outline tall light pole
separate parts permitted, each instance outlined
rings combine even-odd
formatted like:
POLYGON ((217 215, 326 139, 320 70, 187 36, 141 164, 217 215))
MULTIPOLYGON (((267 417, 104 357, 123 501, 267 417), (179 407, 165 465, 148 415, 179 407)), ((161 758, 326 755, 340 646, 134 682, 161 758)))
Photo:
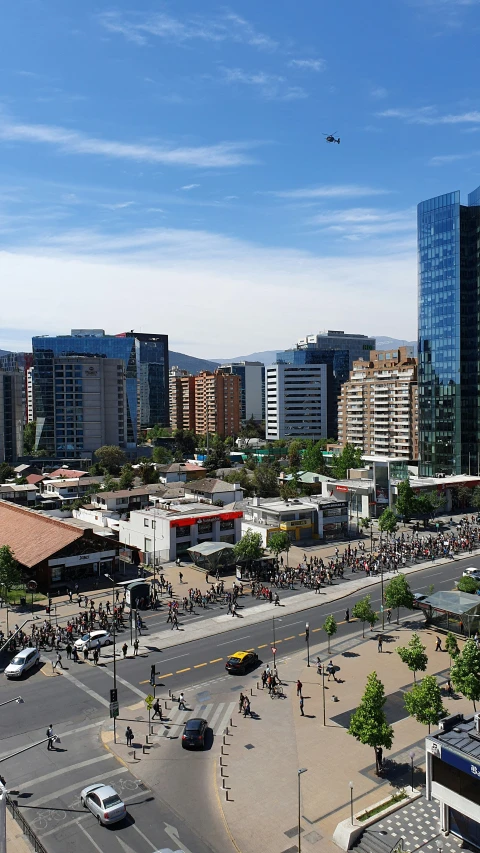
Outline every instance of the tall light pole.
POLYGON ((307 648, 307 666, 310 667, 310 663, 309 642, 309 637, 310 629, 309 624, 307 621, 305 628, 306 626, 306 630, 305 632, 306 636, 307 648))
POLYGON ((17 697, 4 702, 0 703, 0 707, 2 707, 13 702, 15 702, 18 704, 24 704, 24 699, 20 696, 17 697))
POLYGON ((384 631, 385 620, 384 605, 384 583, 383 562, 381 558, 380 561, 381 583, 381 605, 382 627, 382 631, 384 631))
POLYGON ((275 616, 272 617, 273 637, 273 644, 272 648, 273 660, 273 669, 275 675, 276 673, 276 652, 275 631, 275 616))
POLYGON ((354 786, 352 781, 349 782, 350 794, 350 811, 351 821, 352 827, 354 822, 353 811, 353 790, 354 786))
POLYGON ((301 853, 301 775, 306 772, 307 772, 307 768, 301 768, 297 770, 298 780, 298 853, 301 853))
POLYGON ((410 755, 411 763, 411 789, 413 795, 414 787, 414 764, 415 752, 412 751, 408 754, 410 755))
POLYGON ((326 718, 325 695, 325 664, 323 664, 322 667, 322 686, 323 708, 323 725, 325 728, 326 724, 326 718))
MULTIPOLYGON (((114 613, 113 615, 112 623, 113 625, 113 673, 114 689, 116 690, 117 686, 116 677, 116 618, 114 613)), ((115 579, 108 574, 106 572, 104 576, 112 582, 113 611, 115 610, 115 579)), ((114 743, 116 743, 116 718, 114 715, 113 719, 114 733, 114 743)))

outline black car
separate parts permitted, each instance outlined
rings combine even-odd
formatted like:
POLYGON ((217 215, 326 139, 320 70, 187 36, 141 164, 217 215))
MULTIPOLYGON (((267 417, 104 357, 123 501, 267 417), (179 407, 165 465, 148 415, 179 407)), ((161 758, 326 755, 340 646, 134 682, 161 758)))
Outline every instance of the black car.
POLYGON ((203 748, 205 744, 205 737, 208 727, 208 723, 205 719, 199 718, 193 718, 186 721, 182 738, 182 748, 203 748))
POLYGON ((225 667, 228 673, 233 674, 245 674, 247 670, 257 665, 259 659, 257 654, 253 652, 246 652, 240 651, 230 656, 227 660, 225 667))

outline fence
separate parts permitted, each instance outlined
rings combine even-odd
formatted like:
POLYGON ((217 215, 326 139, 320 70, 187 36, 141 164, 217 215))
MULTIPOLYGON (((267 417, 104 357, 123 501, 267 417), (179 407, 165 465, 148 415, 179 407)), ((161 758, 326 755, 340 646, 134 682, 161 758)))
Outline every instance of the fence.
POLYGON ((23 816, 20 810, 8 794, 7 795, 7 806, 12 816, 19 825, 36 853, 47 853, 47 851, 23 816))

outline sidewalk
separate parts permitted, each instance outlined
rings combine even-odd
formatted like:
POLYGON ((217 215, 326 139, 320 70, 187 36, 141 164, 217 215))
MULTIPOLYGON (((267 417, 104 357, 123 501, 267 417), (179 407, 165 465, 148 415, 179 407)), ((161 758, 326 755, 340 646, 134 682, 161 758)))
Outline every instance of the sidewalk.
POLYGON ((21 827, 16 822, 7 809, 6 830, 6 848, 9 853, 32 853, 33 848, 23 834, 21 827))

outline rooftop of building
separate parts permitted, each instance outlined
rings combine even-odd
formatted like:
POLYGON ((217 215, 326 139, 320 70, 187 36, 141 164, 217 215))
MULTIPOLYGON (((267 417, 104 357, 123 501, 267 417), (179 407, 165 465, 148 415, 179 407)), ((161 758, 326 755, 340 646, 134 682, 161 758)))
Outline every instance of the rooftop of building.
POLYGON ((11 492, 17 493, 26 492, 38 492, 38 487, 34 484, 24 484, 8 483, 6 484, 0 485, 0 494, 5 494, 11 492))
MULTIPOLYGON (((232 492, 236 491, 235 484, 232 484, 220 479, 212 478, 205 478, 187 484, 188 491, 206 493, 212 494, 224 492, 232 492)), ((241 487, 237 484, 238 488, 241 487)))
MULTIPOLYGON (((480 475, 474 475, 460 474, 460 475, 429 477, 410 477, 410 485, 414 488, 433 488, 464 485, 473 487, 480 483, 480 475)), ((394 484, 402 481, 400 480, 393 480, 394 484)))
POLYGON ((100 491, 90 497, 97 498, 125 498, 145 495, 148 496, 151 491, 150 485, 137 488, 112 491, 100 491))
POLYGON ((33 485, 35 485, 45 480, 46 479, 44 475, 38 474, 28 474, 25 479, 26 479, 28 484, 33 485))
POLYGON ((220 507, 202 503, 184 502, 186 503, 173 503, 166 507, 149 507, 131 512, 131 517, 134 515, 141 515, 146 517, 167 518, 171 519, 175 518, 205 516, 211 515, 213 517, 219 516, 223 513, 232 511, 232 507, 220 507))
POLYGON ((476 731, 475 722, 475 717, 465 717, 461 714, 445 718, 441 723, 442 730, 427 736, 427 740, 438 742, 454 749, 461 753, 466 754, 480 760, 480 734, 476 731))
POLYGON ((18 506, 4 501, 0 501, 0 545, 9 545, 19 563, 31 568, 82 537, 83 531, 62 521, 42 515, 33 510, 18 506))
POLYGON ((54 479, 62 477, 69 478, 77 478, 84 477, 88 475, 87 471, 71 469, 65 466, 57 469, 49 473, 50 478, 54 479))

